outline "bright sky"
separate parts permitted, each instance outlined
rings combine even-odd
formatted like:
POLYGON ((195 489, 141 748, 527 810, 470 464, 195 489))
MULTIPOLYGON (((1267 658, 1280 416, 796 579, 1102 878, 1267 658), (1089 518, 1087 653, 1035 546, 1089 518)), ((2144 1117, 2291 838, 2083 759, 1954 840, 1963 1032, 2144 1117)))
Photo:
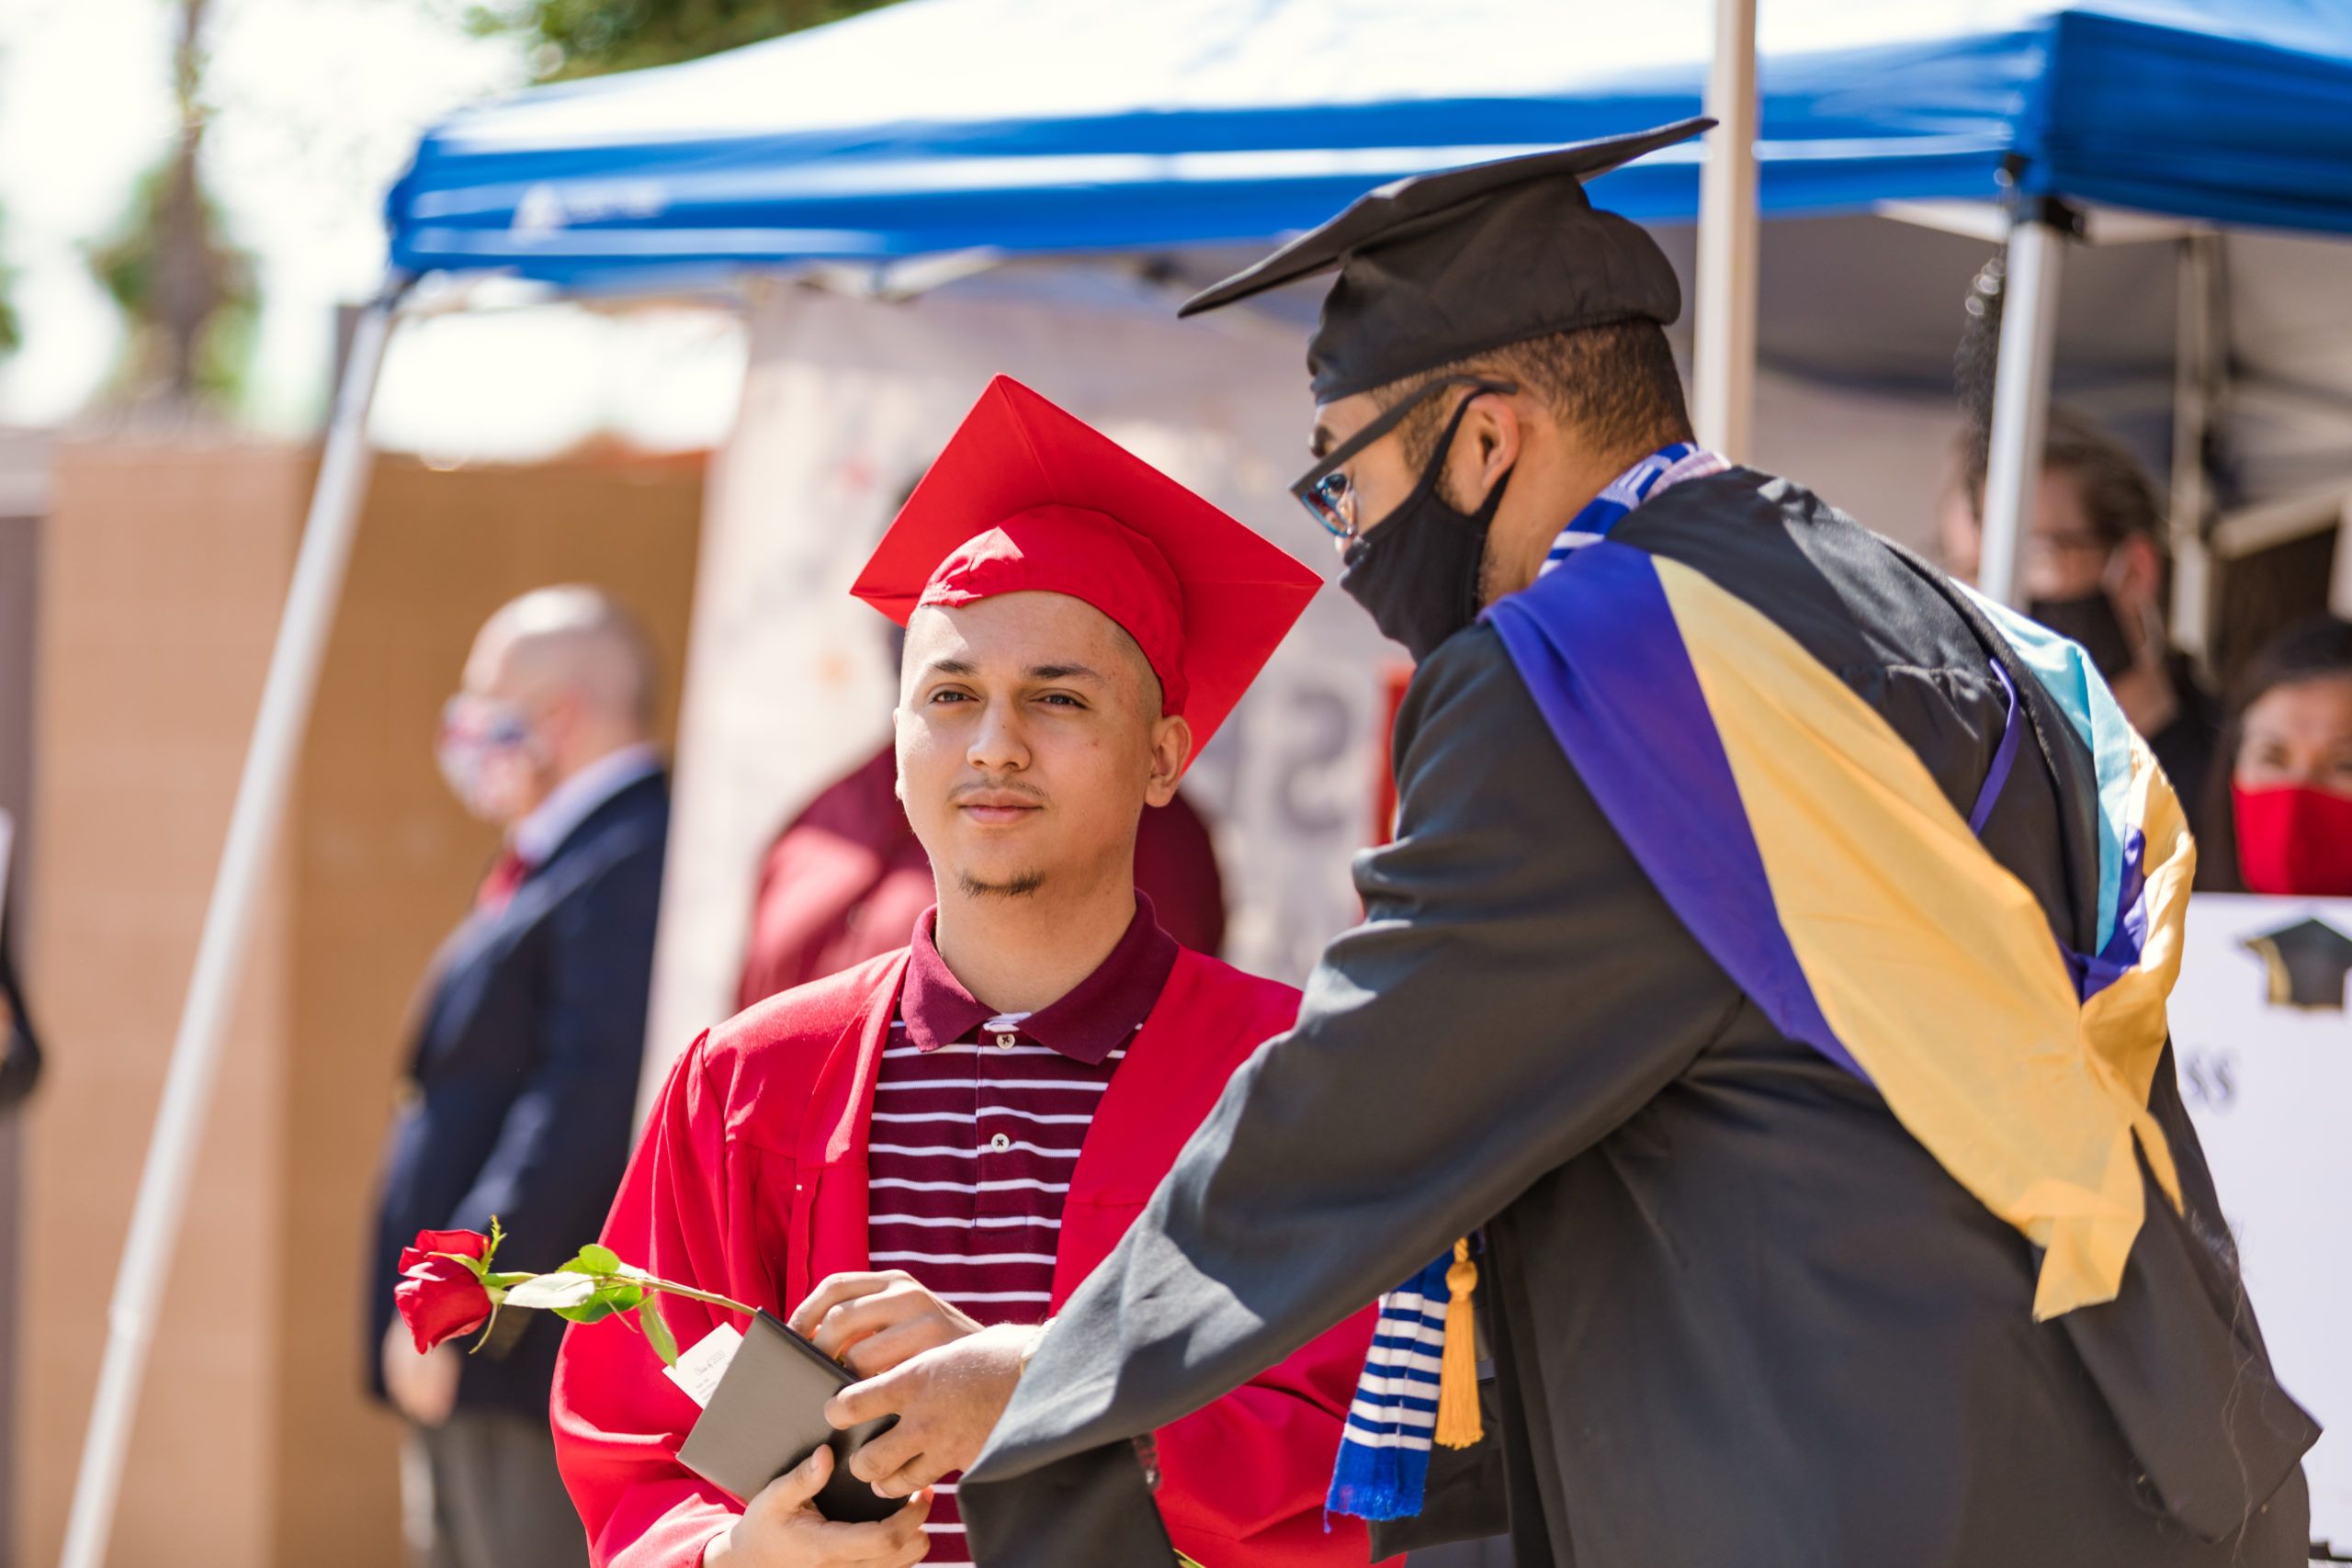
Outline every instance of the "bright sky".
MULTIPOLYGON (((462 0, 213 0, 209 96, 220 110, 208 133, 208 178, 241 243, 260 257, 265 310, 248 413, 263 428, 290 434, 313 430, 324 404, 334 307, 371 294, 384 264, 380 199, 425 126, 455 106, 521 85, 524 66, 512 44, 469 38, 458 21, 462 0)), ((172 132, 168 70, 175 6, 164 0, 0 0, 0 256, 19 272, 14 294, 27 344, 0 368, 0 423, 53 424, 81 411, 110 370, 119 344, 116 312, 84 266, 82 248, 112 229, 136 177, 161 158, 172 132)), ((535 456, 605 428, 659 446, 718 440, 732 410, 742 344, 731 321, 683 310, 616 321, 558 307, 416 324, 396 340, 375 423, 379 442, 452 457, 535 456)))

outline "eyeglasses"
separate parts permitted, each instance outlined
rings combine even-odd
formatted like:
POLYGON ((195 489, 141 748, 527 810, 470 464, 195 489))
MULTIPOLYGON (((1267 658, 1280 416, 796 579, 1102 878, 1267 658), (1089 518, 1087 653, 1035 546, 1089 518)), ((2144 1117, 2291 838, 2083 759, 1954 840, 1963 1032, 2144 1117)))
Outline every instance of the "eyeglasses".
POLYGON ((1442 377, 1422 385, 1335 448, 1289 489, 1320 527, 1340 542, 1360 536, 1356 492, 1343 467, 1401 423, 1413 411, 1447 389, 1461 386, 1472 389, 1470 400, 1487 393, 1514 394, 1520 389, 1515 382, 1467 375, 1442 377))

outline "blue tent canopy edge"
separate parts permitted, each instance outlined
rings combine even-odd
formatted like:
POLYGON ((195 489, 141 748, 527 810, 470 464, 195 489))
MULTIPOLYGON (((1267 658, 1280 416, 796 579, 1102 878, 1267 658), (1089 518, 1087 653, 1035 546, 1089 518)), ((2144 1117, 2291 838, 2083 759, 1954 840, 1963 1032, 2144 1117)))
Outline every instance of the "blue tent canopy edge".
MULTIPOLYGON (((679 134, 600 133, 592 122, 635 94, 675 93, 677 68, 533 93, 458 115, 427 135, 387 202, 393 265, 412 273, 497 268, 563 285, 829 261, 879 262, 981 247, 1012 255, 1131 253, 1261 241, 1315 223, 1370 187, 1404 175, 1665 121, 1698 111, 1703 67, 1695 63, 1589 78, 1564 94, 1204 107, 679 134), (560 93, 571 99, 564 134, 535 137, 510 118, 560 93)), ((2018 28, 1765 58, 1759 68, 1759 199, 1768 217, 1864 211, 1882 201, 1999 197, 2007 183, 2025 192, 2236 225, 2352 233, 2352 0, 2238 0, 2226 22, 2154 0, 2058 9, 2018 28)), ((1642 221, 1689 221, 1697 211, 1698 149, 1679 147, 1603 178, 1597 198, 1642 221)), ((805 35, 752 47, 779 62, 805 35)))

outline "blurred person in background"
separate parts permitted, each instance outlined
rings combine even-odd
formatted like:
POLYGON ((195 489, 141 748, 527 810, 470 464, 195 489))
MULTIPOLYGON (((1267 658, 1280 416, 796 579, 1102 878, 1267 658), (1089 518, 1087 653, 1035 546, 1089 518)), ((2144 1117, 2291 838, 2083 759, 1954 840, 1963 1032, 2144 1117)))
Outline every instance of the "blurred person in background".
POLYGON ((401 1250, 421 1231, 506 1228, 514 1269, 550 1269, 599 1225, 626 1166, 633 1126, 669 807, 666 770, 652 743, 655 703, 653 662, 641 631, 616 603, 590 587, 541 588, 499 609, 479 634, 436 741, 437 761, 468 811, 502 829, 504 842, 469 911, 433 961, 382 1174, 375 1232, 367 1357, 375 1389, 411 1424, 402 1472, 406 1535, 419 1568, 557 1568, 585 1563, 584 1544, 558 1473, 546 1408, 563 1324, 547 1314, 503 1312, 477 1355, 451 1343, 420 1355, 393 1311, 401 1250))
POLYGON ((778 833, 761 862, 737 996, 738 1010, 808 981, 841 971, 902 944, 914 921, 934 900, 932 869, 897 797, 895 748, 887 746, 821 792, 778 833))
POLYGON ((41 1072, 42 1054, 28 1004, 25 999, 16 969, 14 909, 10 907, 10 875, 17 827, 10 813, 0 809, 0 1008, 5 1008, 5 1050, 0 1052, 0 1111, 14 1108, 28 1098, 41 1072))
POLYGON ((2311 897, 2352 897, 2352 621, 2324 615, 2295 624, 2264 648, 2238 681, 2222 739, 2227 771, 2217 770, 2204 797, 2199 887, 2209 890, 2311 897))
MULTIPOLYGON (((2219 745, 2220 709, 2186 659, 2169 646, 2165 617, 2170 562, 2164 518, 2154 485, 2131 452, 2091 422, 2068 411, 2052 411, 2028 540, 2019 560, 2018 581, 2030 616, 2076 642, 2090 655, 2131 723, 2143 735, 2184 802, 2202 800, 2219 745)), ((1944 563, 1951 574, 1973 582, 1979 566, 1986 455, 1981 437, 1963 437, 1956 483, 1948 494, 1939 518, 1944 563)))
POLYGON ((0 920, 0 1001, 5 1001, 6 1029, 5 1054, 0 1054, 0 1111, 20 1105, 30 1094, 39 1078, 43 1060, 37 1033, 15 969, 12 928, 0 920))

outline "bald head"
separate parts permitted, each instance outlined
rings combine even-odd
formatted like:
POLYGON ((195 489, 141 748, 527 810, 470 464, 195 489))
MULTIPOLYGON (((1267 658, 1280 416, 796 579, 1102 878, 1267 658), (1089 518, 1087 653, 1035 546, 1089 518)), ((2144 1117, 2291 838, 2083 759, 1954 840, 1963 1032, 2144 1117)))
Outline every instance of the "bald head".
POLYGON ((467 689, 536 706, 564 699, 577 705, 582 717, 621 735, 620 745, 648 739, 653 725, 654 680, 650 650, 636 622, 610 597, 591 586, 567 585, 538 589, 511 602, 493 614, 477 637, 466 671, 467 689))
POLYGON ((649 645, 633 619, 605 593, 585 586, 559 586, 530 592, 496 611, 478 635, 464 670, 461 698, 452 708, 458 732, 498 738, 470 782, 459 788, 478 816, 507 825, 526 815, 565 780, 602 759, 652 738, 656 684, 649 645))

